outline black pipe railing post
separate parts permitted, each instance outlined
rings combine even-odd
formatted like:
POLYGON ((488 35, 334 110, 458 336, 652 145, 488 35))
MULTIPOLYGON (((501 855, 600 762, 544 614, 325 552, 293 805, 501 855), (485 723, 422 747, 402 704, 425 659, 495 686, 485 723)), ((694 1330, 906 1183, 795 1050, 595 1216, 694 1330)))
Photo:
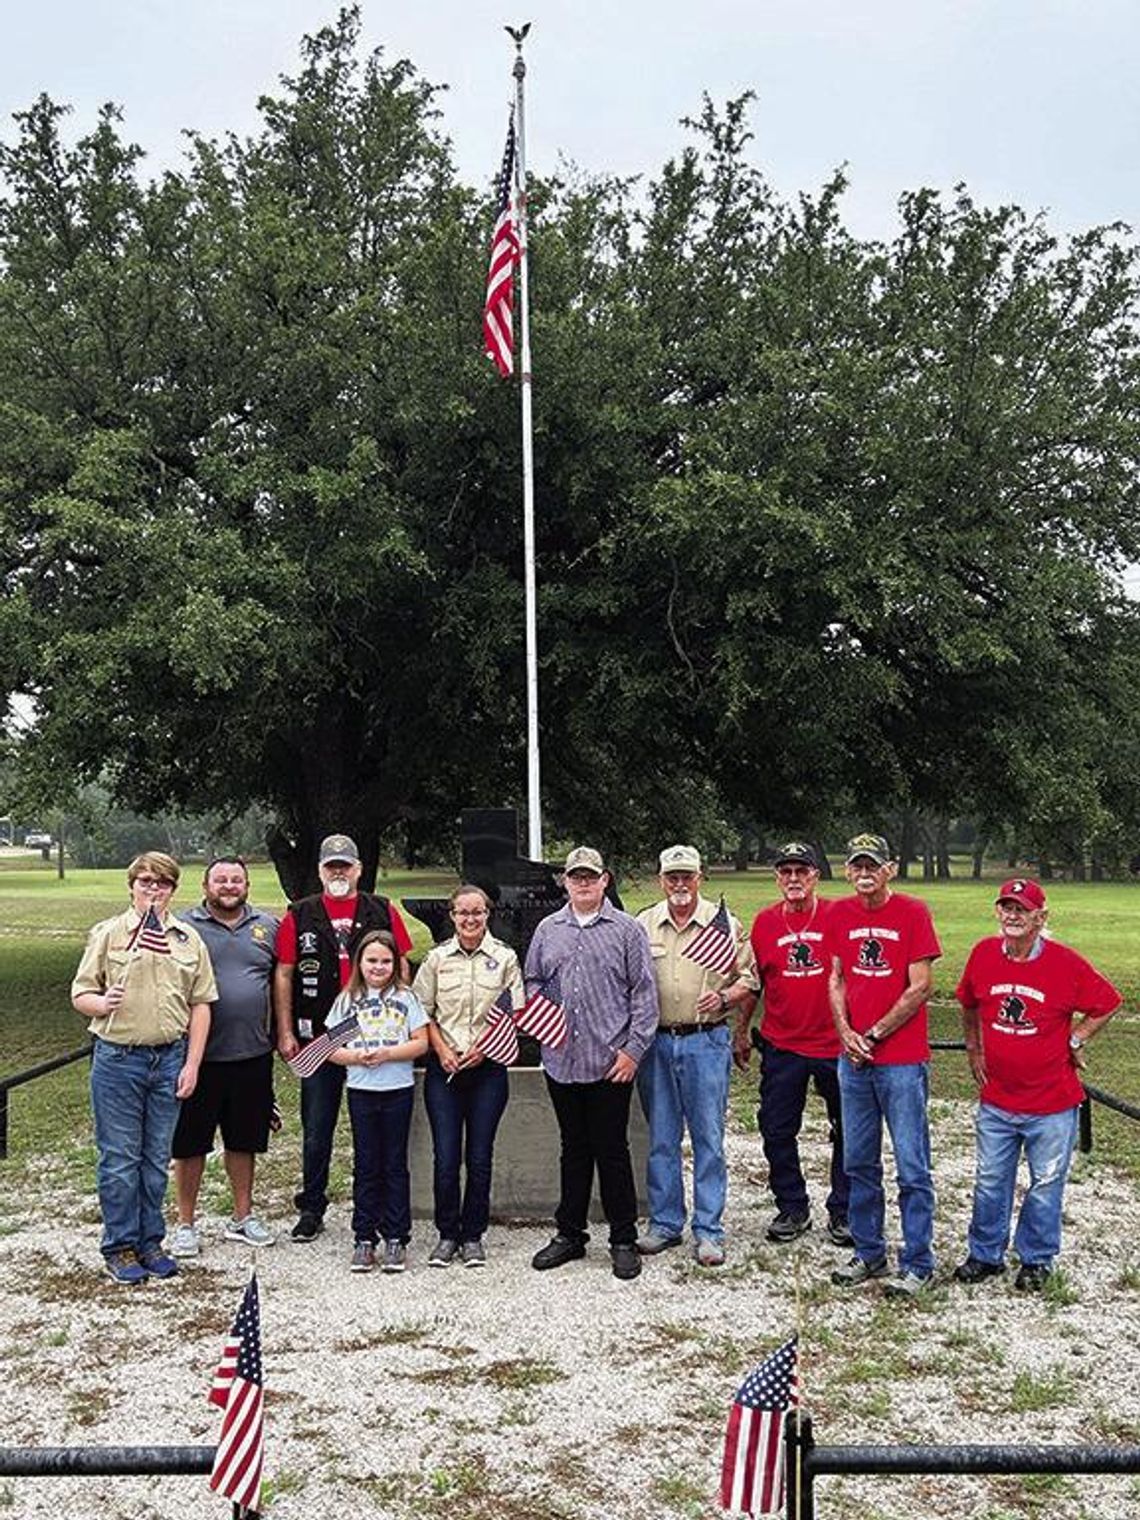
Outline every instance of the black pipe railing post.
POLYGON ((1093 1148, 1092 1105, 1091 1098, 1086 1094, 1079 1108, 1079 1148, 1082 1154, 1090 1154, 1093 1148))

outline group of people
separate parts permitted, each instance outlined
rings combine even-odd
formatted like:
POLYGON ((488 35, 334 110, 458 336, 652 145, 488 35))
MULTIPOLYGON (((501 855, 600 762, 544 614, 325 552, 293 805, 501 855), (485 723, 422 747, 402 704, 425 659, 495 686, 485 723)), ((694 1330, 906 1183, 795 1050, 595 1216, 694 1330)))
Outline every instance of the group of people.
MULTIPOLYGON (((887 1278, 887 1293, 913 1297, 932 1280, 935 1199, 927 1112, 929 1049, 926 1006, 939 944, 927 905, 891 888, 896 867, 883 837, 862 833, 848 843, 846 897, 819 896, 820 865, 812 846, 794 840, 776 855, 777 900, 757 913, 750 931, 702 894, 702 858, 687 844, 660 853, 661 900, 634 918, 615 905, 602 855, 581 845, 564 862, 565 905, 538 924, 524 962, 487 927, 494 905, 481 887, 463 883, 449 900, 453 932, 410 974, 411 937, 394 903, 359 888, 362 865, 353 839, 332 834, 319 847, 320 892, 291 904, 280 921, 250 906, 248 872, 236 857, 209 862, 200 905, 175 918, 168 909, 181 873, 171 856, 147 851, 129 865, 130 909, 92 929, 71 993, 95 1038, 91 1083, 106 1271, 119 1284, 170 1277, 201 1248, 194 1217, 206 1159, 220 1127, 234 1209, 225 1237, 262 1247, 275 1239, 253 1210, 254 1169, 274 1123, 273 1050, 291 1060, 322 1039, 328 1054, 301 1082, 302 1175, 292 1240, 311 1243, 323 1230, 335 1133, 345 1087, 353 1140, 352 1271, 403 1271, 412 1227, 408 1156, 416 1059, 425 1059, 424 1100, 432 1136, 435 1239, 428 1266, 485 1265, 495 1135, 508 1101, 507 1068, 484 1052, 483 1037, 496 1014, 542 992, 560 1005, 560 1037, 540 1050, 561 1149, 556 1231, 531 1264, 548 1271, 585 1256, 595 1173, 616 1278, 638 1277, 644 1259, 683 1245, 688 1222, 693 1258, 704 1269, 725 1263, 726 1128, 730 1066, 747 1067, 754 1041, 760 1050, 759 1125, 776 1210, 767 1238, 784 1245, 812 1229, 798 1138, 811 1085, 823 1098, 831 1131, 827 1236, 854 1254, 831 1278, 841 1288, 887 1278), (641 1234, 628 1128, 634 1086, 648 1120, 647 1226, 641 1234), (889 1275, 882 1149, 884 1127, 894 1148, 902 1238, 895 1275, 889 1275), (171 1156, 179 1220, 166 1246, 163 1204, 171 1156), (687 1211, 682 1146, 687 1131, 692 1151, 692 1201, 687 1211)), ((973 1284, 1004 1271, 1021 1150, 1030 1176, 1014 1239, 1020 1289, 1041 1289, 1060 1247, 1062 1197, 1074 1145, 1084 1047, 1120 1004, 1115 988, 1078 954, 1045 935, 1046 899, 1038 882, 1014 878, 997 894, 998 933, 975 946, 958 987, 970 1067, 979 1089, 974 1210, 958 1280, 973 1284)))

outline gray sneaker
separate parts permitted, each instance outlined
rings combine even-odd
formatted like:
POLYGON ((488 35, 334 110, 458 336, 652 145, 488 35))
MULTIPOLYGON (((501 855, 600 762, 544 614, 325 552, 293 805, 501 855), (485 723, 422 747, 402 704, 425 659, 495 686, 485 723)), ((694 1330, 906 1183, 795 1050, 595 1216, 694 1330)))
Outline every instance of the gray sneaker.
POLYGON ((693 1256, 698 1265, 708 1268, 719 1267, 725 1264, 725 1251, 722 1243, 708 1238, 700 1238, 694 1243, 693 1256))
POLYGON ((240 1242, 255 1247, 265 1247, 274 1245, 276 1237, 257 1217, 251 1214, 240 1220, 234 1218, 229 1221, 224 1232, 224 1239, 232 1241, 240 1242))
POLYGON ((933 1274, 920 1275, 911 1271, 899 1273, 885 1285, 884 1292, 886 1296, 894 1298, 916 1298, 929 1286, 933 1279, 933 1274))
POLYGON ((663 1236, 650 1229, 647 1233, 639 1237, 636 1242, 636 1248, 639 1254, 649 1256, 659 1254, 671 1248, 678 1247, 683 1243, 681 1235, 671 1236, 663 1236))
POLYGON ((193 1224, 179 1223, 171 1233, 168 1248, 171 1257, 184 1259, 196 1257, 200 1254, 200 1242, 199 1235, 193 1224))
POLYGON ((486 1263, 486 1254, 482 1239, 465 1242, 460 1248, 460 1257, 465 1267, 484 1267, 486 1263))
POLYGON ((351 1272, 362 1273, 372 1272, 375 1264, 375 1247, 371 1241, 359 1241, 355 1244, 350 1267, 351 1272))
POLYGON ((428 1267, 446 1268, 451 1265, 460 1251, 459 1243, 455 1240, 440 1236, 428 1257, 428 1267))
POLYGON ((384 1243, 384 1253, 382 1265, 382 1270, 387 1273, 395 1273, 404 1272, 406 1265, 406 1247, 398 1240, 389 1240, 384 1243))
POLYGON ((888 1274, 888 1264, 885 1258, 870 1263, 855 1255, 846 1265, 836 1269, 831 1274, 831 1281, 834 1285, 847 1288, 859 1286, 876 1279, 881 1279, 888 1274))

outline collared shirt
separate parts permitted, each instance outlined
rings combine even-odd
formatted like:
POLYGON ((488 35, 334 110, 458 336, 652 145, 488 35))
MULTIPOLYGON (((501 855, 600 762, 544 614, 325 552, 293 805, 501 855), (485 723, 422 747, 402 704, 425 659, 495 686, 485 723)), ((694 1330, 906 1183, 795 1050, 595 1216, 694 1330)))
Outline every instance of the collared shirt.
POLYGON ((726 975, 705 968, 682 953, 717 914, 719 906, 699 896, 694 911, 686 924, 679 929, 671 917, 668 901, 662 901, 642 911, 637 917, 648 938, 656 978, 661 1026, 723 1021, 727 1015, 720 1012, 702 1017, 696 1013, 696 1003, 705 992, 725 990, 743 977, 756 990, 756 980, 751 948, 736 917, 729 916, 737 949, 736 965, 726 975))
POLYGON ((516 1010, 524 1000, 522 975, 515 950, 486 932, 479 945, 468 953, 455 935, 435 946, 428 952, 415 977, 413 989, 428 1016, 439 1028, 453 1049, 461 1056, 471 1049, 487 1025, 493 1004, 504 988, 510 988, 516 1010))
POLYGON ((112 985, 124 986, 124 1001, 108 1016, 89 1020, 91 1034, 116 1044, 153 1045, 169 1043, 187 1033, 192 1005, 216 1002, 218 991, 206 947, 193 927, 176 922, 168 913, 163 919, 170 955, 129 948, 141 917, 133 908, 93 926, 71 989, 72 999, 84 993, 105 993, 112 985))
POLYGON ((218 989, 204 1059, 211 1062, 250 1059, 267 1053, 274 1047, 270 1034, 270 985, 278 920, 272 915, 246 904, 239 919, 231 924, 218 918, 202 903, 177 916, 181 922, 192 924, 207 946, 218 989))
POLYGON ((654 1037, 658 1020, 656 985, 647 937, 635 919, 604 900, 597 917, 580 927, 568 905, 542 920, 535 931, 526 959, 527 990, 535 990, 558 970, 568 1029, 567 1039, 560 1048, 542 1046, 543 1066, 553 1080, 563 1083, 589 1083, 603 1080, 620 1050, 640 1064, 654 1037))

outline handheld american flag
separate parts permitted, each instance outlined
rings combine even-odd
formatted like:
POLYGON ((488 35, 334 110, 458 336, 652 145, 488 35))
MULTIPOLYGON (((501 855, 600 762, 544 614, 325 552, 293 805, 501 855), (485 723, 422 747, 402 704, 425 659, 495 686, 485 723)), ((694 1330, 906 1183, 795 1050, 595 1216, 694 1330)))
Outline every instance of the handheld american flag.
POLYGON ((514 269, 520 258, 519 237, 514 215, 513 186, 515 151, 515 126, 513 111, 509 123, 505 149, 497 185, 497 214, 492 239, 483 315, 484 349, 503 378, 513 373, 513 331, 514 269))
POLYGON ((519 1030, 530 1035, 541 1044, 556 1048, 561 1046, 567 1038, 567 1026, 561 991, 559 971, 555 972, 530 995, 518 1015, 516 1022, 519 1030))
POLYGON ((737 951, 731 923, 725 903, 722 896, 717 913, 683 949, 681 953, 687 958, 707 968, 726 975, 735 967, 737 951))
POLYGON ((474 1046, 488 1057, 504 1065, 509 1065, 517 1060, 519 1052, 511 990, 505 987, 495 1001, 490 1020, 474 1046))
POLYGON ((146 950, 159 954, 170 955, 170 951, 166 931, 152 903, 148 908, 133 932, 128 943, 128 949, 137 953, 146 950))
POLYGON ((223 1406, 224 1416, 209 1483, 210 1488, 247 1509, 255 1512, 259 1506, 264 1455, 264 1425, 259 1296, 256 1274, 250 1276, 208 1396, 210 1402, 223 1406))
POLYGON ((749 1375, 736 1394, 728 1424, 722 1468, 720 1503, 723 1509, 752 1516, 781 1514, 785 1492, 784 1415, 799 1403, 797 1336, 793 1336, 749 1375))
POLYGON ((360 1031, 359 1019, 353 1014, 349 1019, 325 1031, 303 1047, 296 1055, 288 1059, 287 1063, 292 1071, 300 1078, 311 1076, 327 1059, 332 1052, 347 1045, 360 1031))

